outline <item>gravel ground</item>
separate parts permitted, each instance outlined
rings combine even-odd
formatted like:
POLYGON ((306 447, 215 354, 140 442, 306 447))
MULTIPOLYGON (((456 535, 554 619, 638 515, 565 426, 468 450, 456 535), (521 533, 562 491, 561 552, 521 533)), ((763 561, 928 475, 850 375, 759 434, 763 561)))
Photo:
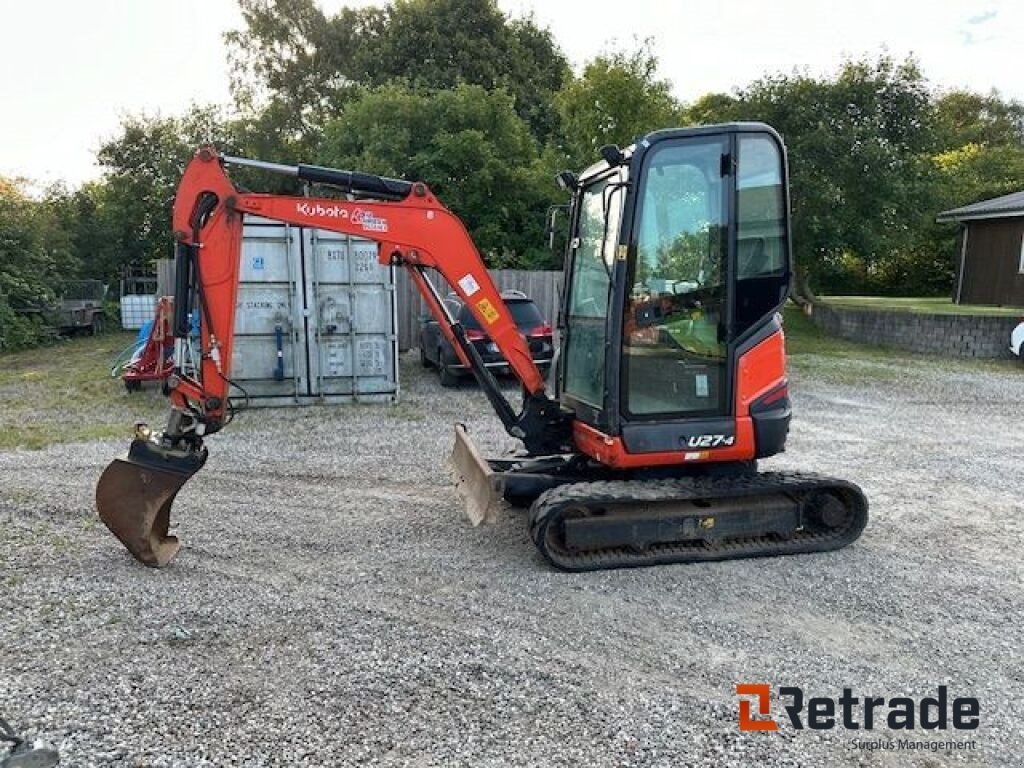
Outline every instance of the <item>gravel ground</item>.
MULTIPOLYGON (((538 559, 519 514, 510 510, 496 526, 474 530, 465 523, 445 466, 453 421, 463 421, 486 450, 510 448, 477 390, 445 391, 406 358, 402 404, 249 413, 211 442, 212 460, 177 497, 174 519, 185 546, 172 567, 156 572, 135 564, 94 518, 92 494, 100 470, 128 441, 106 440, 0 454, 0 587, 7 609, 0 627, 0 713, 30 736, 58 746, 68 766, 392 766, 968 765, 1017 766, 1024 752, 1019 707, 1024 670, 1022 569, 1024 476, 1019 453, 1024 430, 1024 371, 911 361, 901 366, 806 356, 792 377, 796 415, 788 453, 763 465, 834 473, 863 485, 872 505, 872 519, 860 542, 840 553, 575 575, 553 572, 538 559), (976 741, 975 750, 919 752, 854 749, 851 730, 739 733, 734 688, 739 681, 801 686, 808 695, 928 696, 940 685, 981 700, 981 729, 962 733, 976 741)), ((915 730, 911 738, 935 739, 935 732, 915 730)), ((877 729, 874 739, 902 735, 877 729)))

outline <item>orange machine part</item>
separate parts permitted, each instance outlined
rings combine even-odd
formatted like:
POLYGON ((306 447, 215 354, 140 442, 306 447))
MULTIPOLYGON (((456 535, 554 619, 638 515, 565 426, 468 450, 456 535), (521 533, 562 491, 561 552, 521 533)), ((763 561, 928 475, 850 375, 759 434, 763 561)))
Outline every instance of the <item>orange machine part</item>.
MULTIPOLYGON (((203 354, 201 381, 182 379, 171 391, 172 400, 178 408, 190 403, 202 403, 207 417, 221 417, 228 395, 242 230, 242 214, 252 214, 287 223, 354 235, 378 242, 378 260, 385 265, 396 260, 407 266, 431 268, 440 272, 498 346, 528 392, 535 395, 544 391, 544 379, 534 363, 527 343, 512 318, 462 222, 440 203, 425 184, 417 183, 405 199, 392 202, 372 202, 241 193, 231 184, 214 149, 202 148, 188 164, 178 189, 173 212, 173 233, 180 242, 201 246, 198 259, 201 283, 206 299, 200 322, 203 354), (201 197, 210 194, 215 195, 219 202, 196 236, 194 218, 201 197)), ((453 340, 442 310, 415 269, 409 270, 443 331, 453 340)), ((463 357, 458 345, 453 343, 459 357, 463 357)))
POLYGON ((624 469, 708 462, 747 461, 756 457, 756 449, 753 425, 749 412, 750 404, 785 382, 785 362, 784 335, 781 329, 742 355, 737 362, 736 371, 737 380, 735 406, 736 420, 734 445, 716 448, 642 453, 628 453, 621 437, 609 436, 577 419, 573 425, 574 442, 579 450, 597 461, 610 467, 624 469))

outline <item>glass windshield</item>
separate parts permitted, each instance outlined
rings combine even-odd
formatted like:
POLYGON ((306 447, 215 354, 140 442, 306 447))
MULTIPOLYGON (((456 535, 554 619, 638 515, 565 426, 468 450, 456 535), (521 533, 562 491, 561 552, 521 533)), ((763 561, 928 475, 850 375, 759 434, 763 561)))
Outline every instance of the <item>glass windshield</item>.
POLYGON ((780 273, 785 267, 785 226, 781 160, 775 142, 767 136, 752 136, 739 139, 737 232, 738 242, 738 280, 780 273))
POLYGON ((598 408, 603 406, 605 386, 605 356, 606 322, 610 297, 610 282, 619 230, 622 191, 617 174, 592 183, 580 195, 577 231, 571 245, 572 268, 567 305, 564 381, 564 390, 569 395, 598 408))
POLYGON ((637 247, 624 327, 624 353, 627 412, 637 415, 720 411, 724 403, 726 365, 725 288, 728 221, 725 212, 725 188, 722 176, 722 158, 728 149, 720 136, 665 143, 650 150, 638 194, 637 247))
POLYGON ((736 230, 737 236, 737 277, 734 332, 740 334, 760 322, 767 315, 773 312, 785 298, 789 280, 785 185, 782 152, 777 143, 767 134, 740 135, 738 146, 736 230))

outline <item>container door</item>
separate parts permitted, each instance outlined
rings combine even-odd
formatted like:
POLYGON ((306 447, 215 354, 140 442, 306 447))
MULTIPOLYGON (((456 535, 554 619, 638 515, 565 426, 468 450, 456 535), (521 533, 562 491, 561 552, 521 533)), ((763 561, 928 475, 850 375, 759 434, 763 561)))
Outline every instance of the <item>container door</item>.
POLYGON ((377 258, 377 245, 370 241, 330 232, 310 230, 307 262, 309 322, 311 392, 326 401, 373 400, 391 400, 397 394, 397 331, 393 268, 380 265, 377 258))
MULTIPOLYGON (((307 391, 306 338, 302 296, 300 232, 297 228, 255 217, 246 217, 243 234, 238 295, 235 319, 235 339, 232 357, 232 378, 243 387, 254 405, 292 403, 307 391)), ((233 388, 232 397, 241 398, 243 393, 233 388)))

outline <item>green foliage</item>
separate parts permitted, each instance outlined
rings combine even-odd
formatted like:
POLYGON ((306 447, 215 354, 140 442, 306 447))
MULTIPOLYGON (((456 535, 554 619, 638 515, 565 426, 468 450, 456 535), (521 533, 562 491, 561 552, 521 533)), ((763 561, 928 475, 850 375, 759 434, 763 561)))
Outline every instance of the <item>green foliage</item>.
POLYGON ((657 61, 648 44, 632 52, 614 52, 597 57, 586 65, 581 78, 572 80, 555 96, 562 122, 562 143, 572 168, 583 168, 597 161, 600 147, 607 144, 629 145, 639 136, 658 128, 672 127, 679 122, 681 107, 671 94, 671 83, 656 78, 657 61))
POLYGON ((400 0, 387 9, 379 34, 376 60, 369 74, 369 84, 376 86, 395 81, 404 81, 417 89, 449 89, 461 83, 478 85, 488 90, 503 89, 512 96, 515 110, 527 123, 536 137, 543 140, 552 134, 558 123, 551 97, 570 76, 568 64, 548 30, 539 28, 531 17, 511 20, 502 13, 494 0, 400 0))
POLYGON ((956 271, 956 227, 935 222, 934 215, 941 211, 1021 190, 1024 182, 1024 104, 1000 99, 996 94, 983 95, 952 91, 935 100, 934 151, 926 160, 927 188, 922 206, 924 214, 918 219, 911 244, 883 267, 876 281, 876 292, 891 295, 949 295, 956 271))
POLYGON ((993 146, 1020 145, 1024 140, 1024 103, 1003 100, 995 91, 985 95, 963 91, 950 91, 935 98, 935 128, 937 144, 940 149, 949 149, 969 144, 993 146))
POLYGON ((38 345, 53 335, 41 317, 33 315, 26 315, 16 312, 11 306, 6 296, 0 296, 0 351, 23 349, 38 345))
POLYGON ((123 122, 121 134, 101 145, 96 159, 105 169, 102 184, 94 188, 91 202, 82 202, 85 209, 94 206, 93 215, 106 235, 108 245, 103 252, 110 260, 104 259, 100 265, 111 278, 124 267, 150 269, 156 259, 171 257, 173 244, 170 217, 176 187, 186 164, 200 144, 215 143, 225 150, 231 150, 233 143, 221 114, 216 108, 193 108, 182 117, 130 117, 123 122))
POLYGON ((349 104, 342 116, 327 125, 317 160, 326 165, 424 181, 464 222, 491 267, 550 267, 550 253, 543 248, 544 213, 550 204, 560 201, 550 157, 542 155, 525 122, 515 113, 512 96, 501 90, 488 91, 479 86, 461 84, 449 90, 423 91, 395 84, 367 93, 349 104))
POLYGON ((552 134, 557 118, 550 98, 569 76, 568 64, 547 30, 539 28, 531 18, 511 20, 500 11, 495 0, 399 0, 384 8, 342 8, 329 19, 311 0, 239 0, 246 28, 226 35, 235 76, 231 85, 238 105, 249 111, 268 105, 287 120, 287 128, 308 137, 318 135, 326 119, 337 116, 362 88, 375 88, 398 81, 418 90, 448 89, 460 83, 475 84, 489 90, 502 88, 514 96, 516 110, 540 139, 552 134))
POLYGON ((801 74, 768 76, 756 81, 732 97, 707 97, 696 104, 688 117, 705 122, 733 120, 762 120, 781 132, 789 149, 792 195, 794 253, 799 270, 813 275, 831 290, 837 281, 870 281, 888 259, 911 246, 927 192, 931 105, 927 85, 912 59, 898 64, 887 56, 875 61, 848 61, 833 78, 816 78, 801 74))
POLYGON ((0 178, 0 349, 27 347, 53 334, 46 323, 49 313, 66 280, 75 277, 79 267, 72 250, 69 235, 61 224, 59 209, 63 202, 64 191, 59 188, 48 190, 42 200, 32 199, 26 195, 20 183, 0 178))

